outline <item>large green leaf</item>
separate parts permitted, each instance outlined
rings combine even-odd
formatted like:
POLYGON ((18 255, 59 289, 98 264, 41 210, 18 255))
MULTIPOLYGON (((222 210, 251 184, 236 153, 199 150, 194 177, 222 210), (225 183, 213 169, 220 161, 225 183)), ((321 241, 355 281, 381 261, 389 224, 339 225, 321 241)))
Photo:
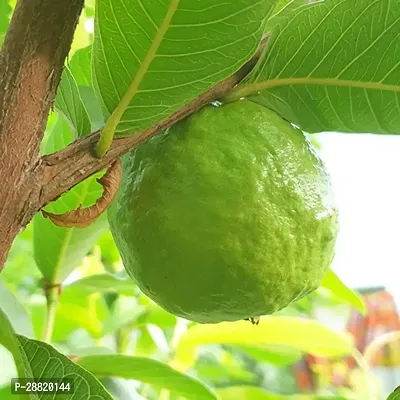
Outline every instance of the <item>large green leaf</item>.
POLYGON ((210 344, 261 344, 289 346, 310 354, 328 357, 347 355, 351 353, 353 348, 350 342, 342 335, 332 331, 317 321, 295 317, 270 316, 261 318, 260 325, 254 326, 245 320, 232 323, 209 324, 195 325, 182 335, 177 346, 173 364, 180 369, 187 369, 196 361, 196 348, 201 345, 210 344))
POLYGON ((285 18, 281 22, 273 31, 263 56, 249 78, 246 84, 229 98, 232 99, 246 96, 275 110, 285 118, 309 133, 325 131, 360 132, 395 134, 400 132, 400 0, 326 0, 298 8, 285 18))
MULTIPOLYGON (((83 258, 91 249, 96 241, 108 226, 105 213, 99 217, 96 221, 86 228, 65 228, 54 225, 51 220, 43 217, 39 212, 34 218, 33 224, 34 228, 34 253, 36 262, 45 279, 53 283, 60 283, 79 265, 83 258)), ((76 209, 79 205, 88 206, 94 203, 101 196, 102 190, 101 186, 96 180, 98 174, 85 180, 63 195, 56 201, 51 203, 45 207, 46 211, 59 214, 76 209)), ((53 130, 49 135, 43 147, 43 153, 52 153, 65 147, 76 138, 62 118, 58 118, 53 130)))
POLYGON ((66 119, 70 126, 75 132, 76 136, 80 137, 89 133, 91 129, 91 125, 88 113, 80 95, 77 84, 68 66, 66 66, 63 72, 61 81, 57 91, 55 102, 55 107, 66 119))
POLYGON ((367 313, 366 312, 366 307, 362 297, 355 292, 351 289, 346 286, 334 272, 330 269, 328 269, 321 283, 321 286, 329 290, 337 297, 341 300, 349 304, 359 311, 363 314, 367 313))
MULTIPOLYGON (((68 378, 73 380, 73 393, 68 393, 68 400, 78 400, 82 399, 89 400, 113 400, 111 396, 100 382, 88 371, 73 362, 63 355, 56 351, 53 347, 46 343, 28 339, 19 335, 15 335, 20 345, 20 350, 24 357, 25 365, 31 369, 31 373, 29 378, 39 377, 43 379, 57 378, 58 379, 68 378)), ((47 400, 54 399, 54 395, 37 395, 37 399, 47 400)))
POLYGON ((289 13, 293 13, 294 10, 310 2, 307 0, 279 0, 268 21, 266 27, 266 32, 269 32, 285 18, 289 13))
POLYGON ((75 287, 79 287, 83 289, 88 293, 105 292, 116 292, 128 296, 133 296, 136 292, 136 288, 132 280, 128 279, 123 279, 111 274, 105 273, 107 274, 98 274, 89 276, 73 282, 68 286, 72 288, 75 287))
POLYGON ((0 279, 0 307, 3 311, 8 317, 13 328, 16 333, 22 334, 29 337, 34 337, 32 325, 30 318, 26 310, 12 292, 8 289, 4 283, 0 279))
POLYGON ((150 384, 158 388, 163 388, 190 399, 203 400, 216 400, 215 394, 206 386, 201 382, 194 378, 173 369, 167 365, 158 361, 147 358, 118 355, 101 355, 97 356, 89 356, 81 359, 77 362, 82 366, 98 376, 104 376, 119 377, 136 380, 150 384))
POLYGON ((93 51, 93 77, 97 91, 103 102, 105 113, 109 115, 114 112, 112 125, 118 125, 117 134, 133 134, 168 116, 212 86, 238 70, 254 53, 259 45, 266 19, 278 0, 239 0, 228 2, 218 2, 214 0, 195 1, 191 0, 97 0, 96 7, 95 37, 93 51))

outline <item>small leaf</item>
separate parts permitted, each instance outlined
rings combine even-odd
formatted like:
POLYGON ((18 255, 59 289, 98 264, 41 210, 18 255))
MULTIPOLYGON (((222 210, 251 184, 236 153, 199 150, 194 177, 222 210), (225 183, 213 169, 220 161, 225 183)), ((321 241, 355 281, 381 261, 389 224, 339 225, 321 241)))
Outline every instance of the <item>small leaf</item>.
POLYGON ((207 400, 217 400, 215 394, 206 386, 201 382, 194 378, 173 369, 167 365, 158 361, 146 358, 125 356, 123 355, 108 355, 103 356, 91 356, 82 358, 77 362, 82 366, 98 376, 104 376, 119 377, 128 379, 132 379, 147 383, 161 389, 166 389, 182 396, 186 396, 188 399, 207 400))
POLYGON ((46 343, 34 340, 31 340, 19 335, 15 335, 20 345, 20 349, 24 356, 26 366, 30 368, 32 372, 30 378, 39 377, 43 379, 50 378, 55 378, 59 379, 66 378, 73 378, 74 392, 67 397, 72 400, 77 400, 81 399, 90 400, 113 400, 111 396, 104 387, 92 374, 70 360, 65 356, 55 350, 53 347, 46 343))
POLYGON ((92 275, 73 282, 65 288, 70 288, 79 287, 84 289, 87 293, 106 292, 116 292, 123 295, 130 296, 134 296, 136 292, 136 288, 132 280, 128 279, 123 279, 111 274, 99 274, 95 275, 92 275))
POLYGON ((343 301, 351 305, 363 314, 365 314, 367 310, 364 302, 361 296, 346 286, 332 270, 328 269, 322 281, 321 286, 329 290, 337 297, 343 301))
POLYGON ((34 336, 32 325, 30 318, 26 310, 11 291, 10 291, 0 279, 0 307, 3 311, 8 317, 13 328, 14 332, 33 338, 34 336))
POLYGON ((400 0, 326 0, 309 4, 288 14, 273 31, 269 39, 263 55, 243 86, 231 95, 231 100, 245 96, 274 110, 285 118, 305 131, 311 133, 324 131, 396 134, 400 133, 400 37, 399 33, 400 13, 400 0))
POLYGON ((97 0, 96 4, 95 35, 93 49, 93 78, 98 96, 102 101, 105 114, 112 116, 106 124, 110 131, 125 135, 134 134, 167 117, 220 81, 228 77, 239 69, 257 51, 262 35, 266 18, 278 0, 239 0, 228 2, 180 0, 141 1, 137 0, 97 0))
POLYGON ((63 72, 60 84, 58 88, 55 103, 55 107, 66 119, 72 129, 73 129, 77 138, 85 135, 90 132, 91 125, 88 113, 82 100, 75 80, 68 67, 66 66, 63 72))
POLYGON ((351 354, 353 348, 350 342, 342 335, 332 331, 317 321, 295 317, 270 316, 261 318, 260 325, 253 326, 246 321, 241 321, 230 323, 193 325, 186 333, 181 336, 176 349, 173 365, 180 369, 186 369, 193 365, 196 359, 196 348, 201 345, 210 344, 268 344, 288 346, 313 355, 328 357, 333 357, 351 354))
POLYGON ((104 175, 96 181, 103 187, 103 194, 97 199, 95 203, 89 207, 83 208, 79 205, 77 209, 61 214, 55 214, 42 210, 42 213, 45 218, 49 218, 56 226, 70 228, 72 227, 83 228, 87 227, 95 222, 99 216, 101 216, 114 199, 116 195, 120 185, 122 177, 122 167, 119 159, 117 159, 108 169, 104 175))

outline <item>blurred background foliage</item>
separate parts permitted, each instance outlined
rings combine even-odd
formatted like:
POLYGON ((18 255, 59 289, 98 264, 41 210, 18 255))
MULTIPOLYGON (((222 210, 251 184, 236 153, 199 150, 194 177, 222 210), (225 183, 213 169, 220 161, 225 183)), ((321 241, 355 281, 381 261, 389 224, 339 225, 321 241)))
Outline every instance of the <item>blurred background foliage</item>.
MULTIPOLYGON (((388 372, 398 371, 400 352, 397 313, 389 308, 383 319, 387 321, 390 315, 394 322, 388 327, 383 324, 369 331, 365 321, 374 317, 374 307, 368 307, 368 296, 385 292, 378 288, 367 293, 357 293, 349 289, 330 270, 320 289, 271 317, 262 318, 260 325, 254 327, 246 322, 201 326, 176 317, 163 310, 143 295, 126 275, 105 218, 100 221, 94 233, 82 233, 91 239, 84 240, 72 229, 49 226, 50 222, 37 215, 34 220, 15 240, 0 280, 0 307, 8 317, 16 332, 29 338, 50 339, 46 332, 47 306, 43 282, 62 283, 62 292, 57 306, 51 341, 54 347, 74 360, 84 357, 115 354, 130 356, 131 366, 128 372, 112 364, 98 375, 115 399, 181 400, 187 381, 178 377, 191 376, 204 383, 221 400, 243 400, 382 399, 396 386, 395 381, 388 383, 388 372), (165 381, 174 379, 177 390, 165 390, 165 381), (163 364, 151 364, 154 359, 163 364)), ((101 111, 93 98, 90 69, 90 48, 93 38, 94 0, 87 0, 69 57, 69 65, 90 118, 93 131, 103 124, 101 111)), ((50 152, 63 147, 74 139, 74 133, 61 112, 55 111, 50 117, 42 152, 50 152)), ((6 399, 5 391, 11 378, 16 376, 14 361, 6 349, 0 346, 0 399, 6 399)), ((79 187, 72 195, 62 197, 53 207, 69 206, 75 201, 83 201, 88 205, 95 201, 99 188, 79 187)), ((0 0, 0 44, 3 39, 15 1, 0 0)), ((189 391, 188 399, 206 399, 189 391)), ((309 138, 318 150, 319 144, 314 136, 309 138)), ((384 308, 378 299, 378 308, 384 308)))

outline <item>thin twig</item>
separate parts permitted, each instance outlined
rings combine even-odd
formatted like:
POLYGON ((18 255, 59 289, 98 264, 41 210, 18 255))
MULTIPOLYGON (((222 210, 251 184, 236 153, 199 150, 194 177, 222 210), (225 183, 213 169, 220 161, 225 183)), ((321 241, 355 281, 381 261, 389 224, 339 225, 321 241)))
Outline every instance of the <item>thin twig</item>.
POLYGON ((60 285, 50 285, 44 282, 43 285, 44 290, 47 304, 47 315, 44 327, 43 334, 43 341, 50 343, 52 338, 55 322, 58 303, 60 292, 60 285))

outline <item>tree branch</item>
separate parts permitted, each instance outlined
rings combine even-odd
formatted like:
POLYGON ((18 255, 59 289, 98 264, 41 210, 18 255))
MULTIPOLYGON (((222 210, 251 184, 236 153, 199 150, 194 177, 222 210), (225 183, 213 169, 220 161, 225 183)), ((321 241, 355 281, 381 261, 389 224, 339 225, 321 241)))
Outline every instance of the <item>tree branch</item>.
POLYGON ((31 196, 33 189, 32 176, 40 160, 39 149, 46 125, 49 111, 52 105, 61 76, 65 59, 69 51, 76 25, 83 6, 83 0, 18 0, 0 55, 0 175, 1 179, 0 190, 0 271, 6 259, 7 255, 15 236, 22 230, 32 217, 37 204, 31 196))
POLYGON ((73 143, 68 147, 54 154, 44 156, 36 174, 38 183, 42 188, 37 199, 37 209, 39 209, 94 173, 108 166, 117 158, 148 140, 152 137, 197 111, 206 105, 225 96, 235 86, 251 71, 258 60, 264 48, 268 38, 264 37, 258 50, 254 57, 249 61, 233 75, 217 84, 197 98, 174 113, 141 133, 134 136, 114 139, 111 148, 102 159, 96 158, 93 150, 100 136, 98 131, 73 143))

